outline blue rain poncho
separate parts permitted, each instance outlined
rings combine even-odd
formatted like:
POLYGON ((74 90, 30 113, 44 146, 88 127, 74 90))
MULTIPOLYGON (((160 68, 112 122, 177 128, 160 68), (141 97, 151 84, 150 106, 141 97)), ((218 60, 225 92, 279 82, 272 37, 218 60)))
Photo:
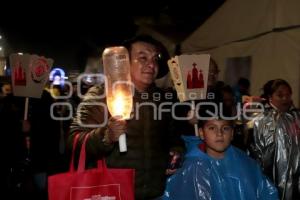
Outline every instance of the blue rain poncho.
POLYGON ((201 141, 198 137, 190 136, 188 137, 184 137, 185 143, 186 141, 187 152, 182 168, 178 169, 176 173, 167 180, 166 190, 162 199, 167 200, 232 200, 253 200, 257 199, 268 200, 273 200, 278 199, 277 190, 270 181, 263 175, 259 166, 255 161, 248 157, 245 153, 234 147, 230 146, 226 151, 223 159, 214 159, 197 148, 201 141))

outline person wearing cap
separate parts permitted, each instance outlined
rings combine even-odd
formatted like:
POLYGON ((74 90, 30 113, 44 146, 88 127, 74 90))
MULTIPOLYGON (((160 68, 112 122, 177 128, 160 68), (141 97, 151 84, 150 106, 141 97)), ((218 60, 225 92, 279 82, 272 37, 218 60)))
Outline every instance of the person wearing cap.
MULTIPOLYGON (((89 128, 80 126, 80 123, 89 124, 101 124, 105 119, 104 112, 104 108, 99 106, 83 106, 78 110, 71 126, 71 133, 69 139, 69 146, 72 146, 74 136, 79 133, 81 141, 87 133, 89 136, 87 146, 87 163, 90 168, 96 166, 96 161, 104 157, 109 168, 131 168, 135 169, 135 199, 153 199, 162 195, 165 187, 166 174, 165 174, 168 163, 168 157, 171 147, 180 146, 181 142, 180 137, 173 133, 174 123, 171 117, 171 112, 162 112, 161 119, 157 118, 156 108, 159 112, 159 106, 163 103, 168 101, 173 102, 174 93, 170 93, 166 96, 166 92, 157 87, 154 82, 157 78, 163 77, 168 71, 167 61, 169 57, 168 53, 165 47, 158 41, 149 36, 138 36, 128 41, 123 45, 129 50, 131 69, 130 67, 132 83, 135 85, 135 92, 133 98, 133 115, 130 120, 125 121, 115 117, 109 117, 108 123, 104 126, 96 128, 89 128), (120 153, 118 146, 118 137, 124 133, 127 135, 127 152, 120 153)), ((92 98, 104 93, 103 87, 99 86, 93 86, 86 94, 83 100, 85 103, 103 102, 105 101, 92 98)), ((79 153, 80 146, 76 149, 79 153)))

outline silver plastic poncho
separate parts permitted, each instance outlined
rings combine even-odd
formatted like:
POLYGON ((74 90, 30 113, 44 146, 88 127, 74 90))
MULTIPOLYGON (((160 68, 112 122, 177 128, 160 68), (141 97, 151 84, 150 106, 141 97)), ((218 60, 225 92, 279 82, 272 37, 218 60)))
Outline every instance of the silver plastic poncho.
POLYGON ((253 155, 260 163, 263 169, 264 173, 270 177, 278 188, 281 199, 289 200, 300 199, 300 158, 300 112, 292 107, 288 112, 282 113, 273 108, 267 108, 264 113, 257 116, 254 120, 253 132, 254 142, 251 148, 253 155))

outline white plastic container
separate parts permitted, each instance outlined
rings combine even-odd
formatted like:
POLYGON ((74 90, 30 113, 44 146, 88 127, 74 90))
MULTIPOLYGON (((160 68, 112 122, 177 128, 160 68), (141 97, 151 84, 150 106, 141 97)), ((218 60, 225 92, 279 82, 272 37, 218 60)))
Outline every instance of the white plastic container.
MULTIPOLYGON (((107 78, 107 83, 106 94, 108 109, 112 116, 121 116, 125 120, 130 118, 130 114, 132 110, 132 99, 133 91, 131 82, 130 71, 130 67, 129 56, 128 52, 126 48, 121 46, 116 47, 110 47, 105 49, 102 56, 103 59, 104 73, 107 78)), ((126 140, 126 136, 124 132, 119 138, 119 144, 120 152, 126 152, 127 150, 126 140)))

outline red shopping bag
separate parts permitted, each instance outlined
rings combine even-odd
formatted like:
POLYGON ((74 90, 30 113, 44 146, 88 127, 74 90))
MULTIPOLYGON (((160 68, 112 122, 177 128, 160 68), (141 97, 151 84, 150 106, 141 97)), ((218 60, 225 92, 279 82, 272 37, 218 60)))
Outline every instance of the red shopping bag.
POLYGON ((79 134, 77 134, 74 140, 71 164, 69 172, 64 173, 51 176, 48 179, 48 192, 49 200, 134 200, 134 169, 109 169, 107 168, 104 160, 98 161, 98 168, 85 170, 85 163, 86 155, 85 150, 86 142, 88 135, 84 138, 80 153, 78 168, 75 172, 73 164, 74 160, 74 155, 75 147, 79 137, 79 134))

